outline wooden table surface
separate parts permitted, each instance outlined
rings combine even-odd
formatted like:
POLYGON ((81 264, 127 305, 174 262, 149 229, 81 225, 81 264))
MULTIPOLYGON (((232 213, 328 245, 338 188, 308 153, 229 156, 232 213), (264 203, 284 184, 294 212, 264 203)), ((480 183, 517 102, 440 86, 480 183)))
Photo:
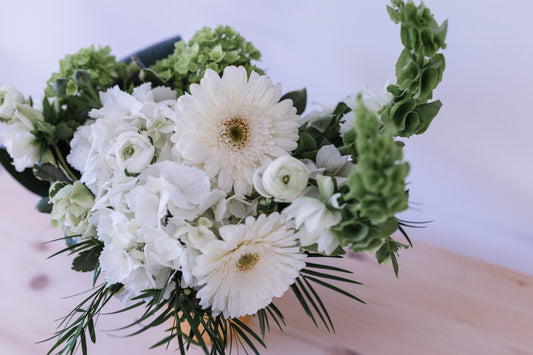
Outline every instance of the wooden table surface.
MULTIPOLYGON (((364 286, 353 286, 348 289, 368 303, 364 305, 325 289, 319 289, 337 329, 337 334, 328 333, 322 326, 318 329, 306 318, 291 292, 275 302, 285 315, 288 327, 283 334, 275 330, 266 338, 268 349, 261 352, 267 354, 341 354, 345 355, 366 354, 533 354, 533 277, 515 272, 441 250, 416 241, 414 250, 404 251, 400 257, 400 278, 396 279, 390 266, 379 266, 369 255, 352 255, 339 261, 340 266, 354 271, 354 279, 363 282, 364 286)), ((89 289, 91 276, 70 271, 71 257, 59 256, 46 261, 48 256, 61 247, 60 243, 42 244, 61 235, 60 231, 48 229, 49 216, 36 213, 33 208, 38 198, 27 192, 4 172, 0 170, 0 238, 3 251, 0 261, 1 300, 0 305, 0 355, 45 354, 51 343, 34 344, 52 334, 56 324, 55 320, 66 314, 82 297, 63 298, 89 289)), ((89 345, 89 354, 166 354, 165 349, 147 350, 164 335, 161 328, 130 338, 122 338, 123 332, 108 332, 133 321, 139 312, 131 312, 116 316, 102 316, 97 325, 97 345, 89 345)), ((117 300, 109 307, 109 311, 118 309, 120 304, 117 300)), ((198 354, 202 353, 196 349, 189 353, 198 354)))

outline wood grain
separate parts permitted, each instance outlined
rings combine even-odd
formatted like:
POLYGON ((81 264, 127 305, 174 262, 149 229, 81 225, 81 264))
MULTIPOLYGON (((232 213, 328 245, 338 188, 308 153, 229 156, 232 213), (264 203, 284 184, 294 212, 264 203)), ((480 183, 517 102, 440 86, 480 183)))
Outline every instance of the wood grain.
MULTIPOLYGON (((348 289, 366 301, 367 306, 317 286, 334 321, 337 333, 329 333, 322 327, 316 328, 305 316, 291 292, 274 302, 284 313, 288 327, 283 334, 275 328, 266 338, 268 349, 261 352, 267 354, 335 354, 342 355, 369 354, 533 354, 533 277, 501 268, 416 242, 414 249, 402 253, 400 259, 400 278, 396 279, 390 266, 380 266, 369 256, 352 254, 341 260, 335 260, 337 265, 354 271, 354 279, 363 282, 364 286, 353 286, 348 289)), ((2 291, 0 306, 0 354, 45 354, 51 343, 39 344, 35 342, 49 337, 57 324, 54 320, 66 314, 81 298, 62 298, 90 288, 90 275, 76 273, 70 270, 71 257, 59 256, 46 261, 47 256, 61 248, 60 243, 42 244, 47 241, 59 237, 62 233, 48 229, 49 217, 35 212, 33 207, 39 199, 23 189, 4 172, 0 172, 0 242, 4 249, 0 261, 0 284, 2 291)), ((117 337, 117 333, 106 331, 122 326, 135 319, 139 312, 132 312, 114 316, 102 316, 98 322, 97 344, 88 346, 90 354, 165 354, 164 348, 147 349, 163 336, 163 328, 154 329, 142 335, 129 338, 117 337)), ((117 301, 110 305, 109 312, 117 309, 122 305, 117 301)), ((200 354, 199 349, 192 349, 190 354, 200 354)))

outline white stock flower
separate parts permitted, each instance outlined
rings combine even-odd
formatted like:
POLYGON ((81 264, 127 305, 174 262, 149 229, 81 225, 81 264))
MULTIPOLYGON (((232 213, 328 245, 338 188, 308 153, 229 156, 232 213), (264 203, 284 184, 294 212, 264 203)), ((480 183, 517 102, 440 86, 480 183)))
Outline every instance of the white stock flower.
POLYGON ((171 161, 163 161, 155 163, 149 167, 138 177, 144 183, 134 188, 126 197, 127 204, 135 214, 137 221, 146 227, 156 227, 161 225, 168 212, 176 218, 193 219, 197 217, 210 207, 216 204, 221 198, 225 197, 225 193, 219 190, 211 190, 209 180, 204 172, 194 167, 185 166, 171 161))
POLYGON ((152 228, 143 228, 130 216, 115 211, 109 208, 100 210, 98 229, 98 236, 105 244, 104 248, 99 260, 106 282, 111 284, 119 282, 123 284, 128 293, 127 297, 139 294, 142 290, 150 288, 162 288, 171 272, 180 268, 181 255, 183 247, 179 240, 173 235, 168 234, 167 230, 152 228))
POLYGON ((10 120, 13 116, 15 112, 15 104, 20 104, 24 103, 24 96, 15 88, 11 86, 2 86, 0 89, 0 120, 10 120))
POLYGON ((283 156, 278 158, 269 164, 257 169, 254 174, 253 183, 255 188, 258 193, 265 197, 273 197, 276 202, 290 202, 302 195, 307 186, 310 173, 304 164, 297 159, 290 156, 283 156))
POLYGON ((212 242, 202 249, 202 254, 196 258, 197 264, 193 271, 194 275, 198 278, 200 288, 196 296, 200 299, 200 304, 204 309, 210 307, 215 313, 223 313, 226 318, 232 318, 254 313, 270 304, 273 297, 281 297, 299 275, 299 270, 305 266, 304 259, 306 255, 300 253, 292 225, 277 213, 273 213, 268 216, 262 214, 256 219, 252 217, 247 217, 244 224, 222 226, 219 230, 221 239, 212 242))
POLYGON ((355 166, 350 160, 351 156, 342 156, 338 150, 334 145, 325 145, 320 148, 316 156, 316 169, 310 173, 312 177, 316 179, 317 173, 325 171, 326 170, 332 173, 335 177, 338 186, 342 186, 346 182, 349 175, 355 166))
POLYGON ((121 248, 110 245, 105 245, 99 258, 99 262, 105 279, 108 284, 123 283, 129 277, 133 270, 141 266, 140 262, 132 258, 128 252, 121 248))
POLYGON ((167 267, 173 269, 180 269, 180 263, 181 255, 184 250, 184 247, 178 239, 169 235, 165 230, 154 228, 145 228, 142 232, 145 240, 144 251, 147 262, 147 268, 153 272, 160 270, 163 267, 167 267))
MULTIPOLYGON (((16 170, 20 172, 29 167, 31 167, 41 159, 42 149, 41 145, 34 135, 30 132, 36 128, 38 123, 45 120, 41 112, 26 104, 14 104, 15 110, 13 117, 7 122, 5 127, 0 133, 0 141, 2 141, 7 151, 11 157, 16 170)), ((51 153, 48 149, 43 156, 43 161, 49 161, 54 160, 51 153)))
POLYGON ((220 222, 229 218, 233 216, 239 219, 243 219, 248 216, 256 216, 257 212, 257 200, 249 201, 246 199, 244 195, 239 194, 235 194, 225 199, 220 200, 215 207, 214 212, 216 221, 220 222))
POLYGON ((340 193, 334 193, 334 185, 331 177, 323 176, 317 176, 318 190, 314 187, 308 189, 305 196, 300 197, 281 212, 295 221, 296 228, 300 229, 298 236, 302 246, 309 246, 317 243, 317 251, 325 253, 329 255, 339 246, 339 242, 329 229, 340 222, 342 218, 337 200, 340 196, 340 193))
POLYGON ((98 211, 98 225, 97 223, 98 238, 108 245, 128 251, 137 248, 139 244, 139 239, 138 234, 141 229, 141 227, 134 219, 130 218, 125 214, 110 208, 103 208, 98 211))
POLYGON ((67 162, 73 167, 77 170, 83 173, 92 150, 94 142, 92 124, 95 122, 92 120, 88 120, 85 124, 77 128, 70 143, 71 149, 69 154, 67 157, 67 162))
POLYGON ((213 70, 207 69, 204 77, 198 85, 193 83, 190 87, 191 94, 185 94, 179 98, 175 117, 177 129, 172 138, 178 153, 186 161, 201 168, 211 178, 215 179, 220 189, 228 193, 233 189, 235 193, 247 195, 252 192, 252 179, 255 170, 261 166, 280 156, 286 155, 297 147, 298 131, 298 117, 290 99, 281 101, 281 86, 272 84, 270 79, 255 72, 250 73, 249 80, 245 68, 230 66, 225 68, 222 79, 213 70))
POLYGON ((135 174, 140 173, 151 163, 155 153, 154 147, 147 136, 134 131, 129 131, 121 133, 117 138, 117 141, 115 147, 115 152, 117 161, 120 168, 125 170, 129 174, 135 174))
MULTIPOLYGON (((371 89, 365 88, 361 93, 361 98, 363 103, 368 110, 372 112, 377 113, 382 107, 390 102, 393 96, 386 89, 390 82, 387 80, 383 94, 379 95, 374 93, 371 89)), ((340 125, 340 130, 341 136, 343 135, 354 126, 356 118, 354 110, 352 110, 346 114, 341 118, 340 125)), ((356 101, 356 95, 351 95, 342 101, 349 107, 353 109, 355 105, 356 101)))

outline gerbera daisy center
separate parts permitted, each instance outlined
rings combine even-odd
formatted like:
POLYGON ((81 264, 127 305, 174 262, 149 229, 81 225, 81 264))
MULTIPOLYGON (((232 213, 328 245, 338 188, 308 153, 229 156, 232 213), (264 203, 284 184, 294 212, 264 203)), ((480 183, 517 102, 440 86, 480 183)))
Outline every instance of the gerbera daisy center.
POLYGON ((259 260, 259 254, 257 253, 246 253, 241 256, 236 264, 237 268, 241 271, 247 271, 254 267, 256 265, 259 260))
POLYGON ((248 140, 249 136, 249 126, 247 122, 243 119, 239 117, 234 117, 222 123, 219 132, 219 141, 226 146, 239 149, 243 148, 246 144, 248 140))

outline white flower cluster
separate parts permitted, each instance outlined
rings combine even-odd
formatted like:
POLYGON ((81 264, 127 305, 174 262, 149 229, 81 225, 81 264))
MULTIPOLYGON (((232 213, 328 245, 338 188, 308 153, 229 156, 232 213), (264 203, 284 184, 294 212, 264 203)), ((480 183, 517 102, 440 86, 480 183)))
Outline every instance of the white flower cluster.
POLYGON ((299 118, 290 100, 281 100, 281 87, 253 71, 249 77, 243 67, 227 67, 221 77, 209 69, 199 85, 191 84, 190 93, 176 99, 176 93, 165 87, 151 88, 150 84, 143 84, 130 94, 114 88, 100 94, 103 107, 91 111, 89 121, 75 132, 67 161, 82 174, 80 182, 62 187, 54 196, 54 223, 86 237, 96 237, 105 243, 99 262, 107 282, 124 284, 126 298, 137 295, 144 289, 163 288, 171 276, 179 275, 179 287, 195 289, 201 305, 229 318, 254 313, 285 292, 305 265, 303 247, 316 245, 318 251, 330 254, 340 245, 329 229, 340 221, 341 215, 335 186, 341 186, 353 164, 332 145, 320 148, 315 161, 296 159, 289 154, 297 147, 299 118), (274 201, 283 206, 276 212, 267 214, 258 212, 258 200, 274 201), (88 198, 81 190, 85 185, 93 195, 88 198))
POLYGON ((41 147, 34 135, 30 132, 38 127, 36 126, 44 120, 43 114, 38 110, 25 103, 24 96, 16 89, 10 86, 4 86, 0 88, 0 122, 5 120, 5 126, 0 131, 0 146, 3 145, 12 158, 16 170, 20 172, 29 167, 31 167, 41 159, 41 154, 43 154, 43 161, 51 160, 51 154, 48 150, 43 152, 41 147))

